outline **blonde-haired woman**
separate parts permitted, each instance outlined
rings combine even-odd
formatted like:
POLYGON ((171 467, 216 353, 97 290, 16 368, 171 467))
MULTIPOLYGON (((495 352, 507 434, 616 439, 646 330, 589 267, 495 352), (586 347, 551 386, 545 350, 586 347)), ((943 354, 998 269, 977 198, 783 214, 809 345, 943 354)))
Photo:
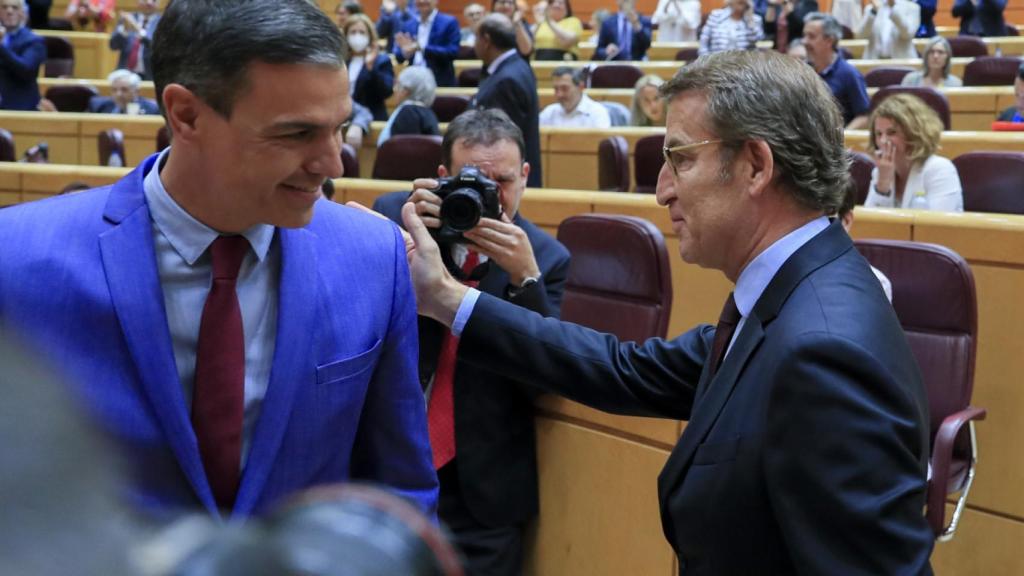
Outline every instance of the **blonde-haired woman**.
POLYGON ((385 102, 393 93, 394 73, 390 55, 380 53, 376 28, 372 20, 366 14, 353 14, 347 18, 342 29, 350 50, 347 66, 350 81, 349 90, 354 101, 368 108, 376 121, 382 121, 388 118, 385 102))
POLYGON ((631 126, 665 126, 665 102, 659 92, 660 87, 664 84, 664 80, 656 75, 645 75, 635 83, 631 107, 631 126))
POLYGON ((915 196, 923 195, 930 211, 963 212, 963 199, 961 183, 955 167, 951 161, 936 154, 942 131, 942 124, 937 114, 918 97, 907 94, 898 94, 885 99, 872 113, 869 120, 869 145, 876 151, 877 165, 873 172, 868 196, 864 206, 910 208, 915 196))
POLYGON ((935 88, 952 87, 962 87, 962 80, 951 73, 952 48, 946 37, 936 36, 929 40, 926 46, 922 60, 922 70, 909 73, 903 78, 901 85, 905 86, 918 87, 922 86, 935 88))

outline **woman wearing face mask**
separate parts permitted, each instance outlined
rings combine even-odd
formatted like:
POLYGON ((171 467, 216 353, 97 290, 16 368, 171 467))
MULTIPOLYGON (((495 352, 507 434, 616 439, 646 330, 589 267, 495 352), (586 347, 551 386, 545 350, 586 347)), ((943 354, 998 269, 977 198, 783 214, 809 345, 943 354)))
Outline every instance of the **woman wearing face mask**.
POLYGON ((346 21, 343 29, 350 51, 350 55, 347 64, 349 75, 349 91, 354 101, 368 108, 372 112, 374 120, 385 121, 388 117, 384 102, 393 94, 394 74, 390 57, 386 54, 381 54, 378 47, 376 29, 369 17, 364 14, 353 14, 346 21))

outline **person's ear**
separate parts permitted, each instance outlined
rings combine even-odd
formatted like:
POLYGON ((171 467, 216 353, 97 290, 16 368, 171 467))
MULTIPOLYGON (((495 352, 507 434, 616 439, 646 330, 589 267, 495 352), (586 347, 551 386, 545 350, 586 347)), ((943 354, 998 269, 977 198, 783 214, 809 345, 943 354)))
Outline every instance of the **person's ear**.
POLYGON ((192 91, 179 84, 173 83, 166 86, 161 94, 166 120, 171 131, 174 135, 176 142, 188 142, 195 139, 198 131, 197 120, 200 114, 200 108, 206 106, 192 91))
POLYGON ((442 178, 447 177, 449 173, 448 172, 447 168, 442 164, 438 166, 437 174, 438 172, 438 177, 442 178))
POLYGON ((744 172, 740 175, 744 180, 752 196, 759 196, 765 191, 774 178, 774 159, 770 146, 764 140, 753 140, 745 143, 742 152, 743 157, 747 160, 748 166, 744 167, 744 172))
POLYGON ((524 184, 528 181, 528 177, 531 169, 530 163, 524 161, 522 165, 521 173, 521 177, 524 184))

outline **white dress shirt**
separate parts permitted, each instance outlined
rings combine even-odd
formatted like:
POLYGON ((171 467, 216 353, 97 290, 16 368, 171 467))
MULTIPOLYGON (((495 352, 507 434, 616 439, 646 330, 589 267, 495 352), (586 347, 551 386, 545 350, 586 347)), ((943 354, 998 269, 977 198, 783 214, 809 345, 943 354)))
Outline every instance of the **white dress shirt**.
POLYGON ((611 123, 609 113, 603 105, 583 94, 578 104, 571 112, 567 112, 561 104, 556 102, 549 105, 540 113, 539 122, 541 126, 584 128, 611 128, 611 123))

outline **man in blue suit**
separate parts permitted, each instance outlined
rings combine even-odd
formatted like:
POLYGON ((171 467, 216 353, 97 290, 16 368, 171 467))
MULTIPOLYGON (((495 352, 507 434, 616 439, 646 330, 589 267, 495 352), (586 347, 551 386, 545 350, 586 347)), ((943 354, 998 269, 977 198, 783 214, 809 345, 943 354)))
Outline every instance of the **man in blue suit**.
POLYGON ((0 69, 0 109, 13 110, 36 110, 40 97, 37 81, 40 67, 46 59, 47 50, 43 39, 24 26, 25 15, 23 0, 0 0, 0 69))
POLYGON ((952 17, 961 19, 959 33, 961 35, 984 36, 1006 36, 1006 26, 1003 14, 1008 0, 955 0, 952 10, 952 17))
POLYGON ((605 19, 600 28, 597 47, 594 54, 594 60, 621 61, 640 61, 646 59, 646 55, 652 39, 652 24, 648 17, 640 15, 635 11, 635 0, 617 0, 619 12, 605 19))
POLYGON ((139 91, 141 80, 138 74, 120 68, 108 75, 111 91, 111 97, 95 96, 90 99, 86 111, 90 113, 124 114, 155 115, 160 113, 159 106, 152 100, 140 96, 139 91))
POLYGON ((735 285, 716 326, 701 325, 671 340, 656 338, 638 344, 537 315, 461 285, 445 273, 436 247, 411 203, 403 207, 403 219, 415 242, 411 265, 421 313, 449 325, 460 338, 459 360, 555 391, 592 407, 616 413, 689 420, 657 483, 664 534, 678 554, 680 575, 815 574, 929 574, 933 536, 924 518, 929 432, 928 403, 917 365, 895 314, 868 264, 856 251, 840 222, 827 219, 840 206, 849 176, 840 113, 828 89, 809 66, 776 52, 727 51, 710 55, 686 67, 661 89, 668 102, 664 165, 658 177, 657 202, 667 207, 683 261, 722 271, 735 285))
POLYGON ((413 65, 426 66, 434 73, 437 87, 452 87, 456 85, 454 62, 459 50, 460 32, 458 21, 455 17, 437 11, 437 0, 414 0, 420 19, 405 22, 396 34, 393 51, 399 63, 409 61, 413 65))
POLYGON ((348 78, 342 59, 343 42, 335 24, 306 0, 175 0, 169 6, 153 40, 155 81, 174 144, 112 186, 9 208, 0 215, 0 242, 22 249, 0 251, 0 321, 40 348, 74 380, 80 397, 122 449, 135 474, 134 500, 149 508, 201 507, 213 514, 240 516, 262 512, 296 491, 320 484, 356 480, 382 484, 434 515, 438 487, 427 439, 424 402, 417 375, 416 315, 402 238, 393 224, 319 199, 324 180, 341 175, 340 131, 350 110, 348 78))

